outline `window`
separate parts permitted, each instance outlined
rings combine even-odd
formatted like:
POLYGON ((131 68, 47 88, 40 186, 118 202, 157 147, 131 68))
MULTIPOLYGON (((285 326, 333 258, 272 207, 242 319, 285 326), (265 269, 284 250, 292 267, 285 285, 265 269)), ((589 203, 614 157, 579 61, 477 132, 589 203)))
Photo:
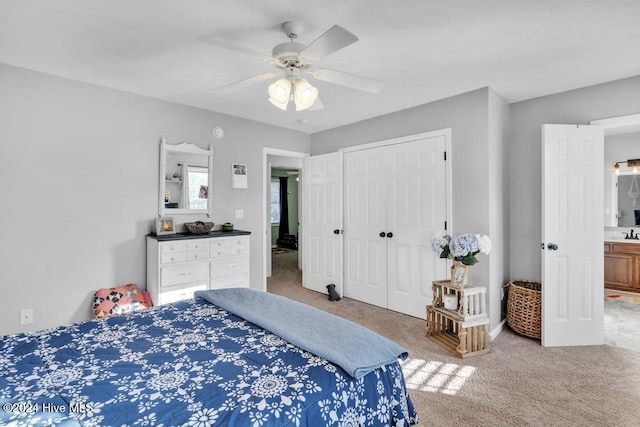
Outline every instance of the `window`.
POLYGON ((206 167, 192 166, 187 166, 187 175, 188 209, 207 209, 208 195, 208 170, 206 167))
POLYGON ((278 178, 276 178, 271 180, 271 221, 272 225, 279 225, 280 221, 280 183, 278 178))

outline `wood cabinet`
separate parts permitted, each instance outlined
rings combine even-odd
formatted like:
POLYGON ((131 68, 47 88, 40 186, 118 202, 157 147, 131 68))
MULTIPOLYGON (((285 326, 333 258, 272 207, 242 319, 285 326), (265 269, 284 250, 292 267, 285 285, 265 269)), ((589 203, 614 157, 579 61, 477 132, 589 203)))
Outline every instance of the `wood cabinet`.
POLYGON ((640 243, 634 243, 612 242, 607 241, 604 245, 604 268, 605 288, 634 292, 640 292, 640 243))
POLYGON ((147 237, 147 288, 155 305, 160 305, 193 297, 194 293, 199 290, 216 289, 230 287, 249 287, 249 233, 237 230, 232 232, 212 232, 205 235, 182 234, 147 237))

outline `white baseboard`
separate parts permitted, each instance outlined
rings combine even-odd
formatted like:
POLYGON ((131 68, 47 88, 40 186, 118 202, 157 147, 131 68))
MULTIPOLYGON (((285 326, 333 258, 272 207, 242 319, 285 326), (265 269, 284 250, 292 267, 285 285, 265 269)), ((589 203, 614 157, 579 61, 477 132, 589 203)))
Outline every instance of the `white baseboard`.
POLYGON ((492 341, 502 332, 503 328, 506 323, 506 318, 499 323, 499 325, 494 328, 489 334, 490 341, 492 341))

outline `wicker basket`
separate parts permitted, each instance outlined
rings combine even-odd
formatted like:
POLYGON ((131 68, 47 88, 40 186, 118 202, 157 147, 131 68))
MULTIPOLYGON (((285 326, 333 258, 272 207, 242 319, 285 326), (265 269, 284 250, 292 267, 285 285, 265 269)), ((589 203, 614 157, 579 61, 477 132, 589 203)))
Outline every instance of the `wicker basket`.
POLYGON ((506 319, 508 324, 515 332, 528 337, 537 339, 541 339, 541 283, 516 280, 509 282, 509 286, 507 306, 507 315, 506 319))
POLYGON ((214 225, 214 222, 206 222, 199 221, 195 222, 189 222, 184 224, 190 232, 194 234, 205 234, 210 232, 214 225))

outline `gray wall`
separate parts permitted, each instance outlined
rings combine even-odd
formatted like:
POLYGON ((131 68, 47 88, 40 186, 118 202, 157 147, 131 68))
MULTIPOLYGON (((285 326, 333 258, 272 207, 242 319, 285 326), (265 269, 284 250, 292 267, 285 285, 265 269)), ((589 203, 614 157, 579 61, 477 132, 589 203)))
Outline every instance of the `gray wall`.
MULTIPOLYGON (((3 229, 0 239, 0 287, 6 294, 0 300, 0 334, 46 328, 89 318, 91 297, 98 288, 130 283, 146 286, 146 258, 145 237, 158 210, 159 138, 164 135, 169 143, 192 142, 204 148, 214 143, 214 187, 212 192, 215 223, 234 222, 237 228, 251 231, 251 287, 262 289, 263 280, 262 146, 308 153, 310 140, 308 135, 221 114, 170 103, 0 64, 0 182, 2 186, 0 212, 3 229), (231 189, 231 166, 233 162, 247 163, 249 188, 245 190, 231 189), (33 308, 35 323, 29 326, 19 327, 19 309, 33 308), (210 135, 214 125, 225 128, 225 138, 217 141, 210 135), (234 219, 234 209, 244 209, 244 219, 234 219)), ((180 224, 203 216, 176 216, 180 224)))
POLYGON ((469 270, 469 278, 472 283, 488 287, 491 296, 487 301, 491 315, 491 329, 500 323, 500 305, 492 309, 491 304, 496 304, 502 286, 507 279, 505 258, 508 253, 506 234, 506 223, 499 220, 507 216, 505 197, 507 193, 505 185, 507 145, 505 136, 508 119, 508 105, 494 92, 487 87, 467 93, 413 108, 363 121, 312 135, 311 142, 311 153, 318 154, 332 152, 345 147, 446 128, 452 128, 452 150, 451 161, 453 185, 453 220, 452 229, 455 234, 470 232, 490 235, 494 239, 495 252, 488 256, 494 261, 489 261, 485 255, 479 255, 480 262, 469 270))
POLYGON ((503 287, 509 279, 509 262, 510 258, 508 221, 509 215, 509 185, 508 168, 509 150, 508 137, 510 113, 510 108, 508 103, 494 91, 490 89, 489 94, 489 151, 485 159, 489 176, 489 201, 488 205, 490 221, 490 235, 492 239, 492 251, 489 256, 490 270, 490 282, 492 286, 488 289, 489 311, 493 326, 495 320, 506 317, 506 300, 503 287))
POLYGON ((511 104, 509 167, 510 186, 509 190, 510 212, 510 252, 517 255, 510 258, 510 277, 517 279, 541 281, 541 255, 539 246, 541 241, 541 125, 546 124, 587 124, 592 120, 634 114, 640 112, 640 76, 511 104))

